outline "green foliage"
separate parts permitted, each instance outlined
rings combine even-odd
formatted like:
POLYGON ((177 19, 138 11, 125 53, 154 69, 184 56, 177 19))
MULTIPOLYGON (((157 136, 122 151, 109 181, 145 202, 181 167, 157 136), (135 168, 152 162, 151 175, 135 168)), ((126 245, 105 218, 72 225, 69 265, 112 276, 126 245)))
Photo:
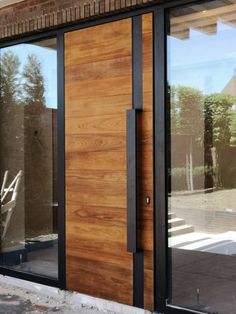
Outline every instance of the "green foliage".
MULTIPOLYGON (((169 175, 171 179, 171 186, 173 191, 176 190, 176 191, 185 190, 187 189, 186 176, 187 176, 186 167, 175 167, 177 168, 173 168, 169 169, 169 175)), ((204 189, 205 180, 206 176, 210 176, 214 177, 216 175, 215 173, 215 169, 212 168, 214 167, 202 166, 197 166, 192 169, 193 171, 193 180, 195 189, 204 189)))
MULTIPOLYGON (((205 175, 208 174, 213 175, 214 173, 214 171, 213 167, 203 166, 198 166, 193 168, 193 176, 205 175)), ((170 173, 171 171, 171 176, 175 177, 179 177, 179 178, 184 176, 185 178, 186 174, 186 167, 178 167, 174 168, 171 168, 170 173)))
POLYGON ((236 100, 233 96, 222 93, 217 93, 204 96, 199 90, 189 87, 181 86, 177 87, 173 86, 170 89, 170 97, 171 105, 170 109, 171 113, 171 133, 177 135, 190 135, 196 142, 203 143, 211 143, 211 146, 215 146, 218 150, 230 145, 236 145, 236 111, 232 109, 236 100))
POLYGON ((171 91, 170 95, 171 99, 171 132, 174 134, 185 135, 189 135, 193 136, 197 140, 201 140, 203 131, 202 125, 203 117, 203 110, 204 98, 201 92, 196 89, 190 87, 180 86, 178 87, 171 87, 171 91))
POLYGON ((213 144, 218 150, 230 145, 231 132, 230 127, 231 118, 232 112, 232 107, 234 103, 234 97, 223 93, 219 93, 217 94, 213 94, 206 96, 204 101, 205 107, 205 118, 208 122, 208 123, 212 125, 212 134, 213 144))

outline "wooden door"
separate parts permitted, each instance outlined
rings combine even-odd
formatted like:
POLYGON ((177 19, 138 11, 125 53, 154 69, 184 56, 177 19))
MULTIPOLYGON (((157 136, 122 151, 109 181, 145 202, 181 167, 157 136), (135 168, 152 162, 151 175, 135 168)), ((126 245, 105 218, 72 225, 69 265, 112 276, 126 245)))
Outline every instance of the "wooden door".
MULTIPOLYGON (((133 301, 133 254, 127 251, 127 189, 126 144, 126 111, 132 108, 132 18, 122 20, 71 32, 65 34, 65 99, 66 175, 66 245, 67 289, 132 305, 133 301)), ((152 116, 151 51, 152 47, 150 34, 152 22, 150 15, 143 20, 143 31, 146 48, 142 52, 148 57, 144 66, 143 74, 146 78, 144 97, 144 115, 140 123, 141 137, 140 153, 149 156, 144 156, 140 181, 144 188, 140 196, 142 204, 147 192, 152 197, 152 168, 152 116)), ((152 229, 152 202, 143 214, 141 228, 144 232, 139 244, 147 248, 144 265, 146 276, 149 280, 145 282, 146 300, 146 307, 152 308, 152 300, 152 241, 148 243, 152 229)))

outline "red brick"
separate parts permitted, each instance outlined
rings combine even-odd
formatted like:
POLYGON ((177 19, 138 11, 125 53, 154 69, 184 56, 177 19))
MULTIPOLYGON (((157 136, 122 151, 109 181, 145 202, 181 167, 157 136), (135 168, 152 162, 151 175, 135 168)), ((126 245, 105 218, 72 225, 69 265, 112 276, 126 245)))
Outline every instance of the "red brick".
POLYGON ((55 1, 51 0, 25 0, 25 1, 8 6, 0 9, 0 39, 12 36, 17 34, 21 34, 41 29, 46 29, 60 25, 72 21, 79 21, 85 18, 88 19, 100 15, 126 8, 132 8, 147 2, 144 0, 95 0, 95 2, 92 0, 59 0, 55 1))

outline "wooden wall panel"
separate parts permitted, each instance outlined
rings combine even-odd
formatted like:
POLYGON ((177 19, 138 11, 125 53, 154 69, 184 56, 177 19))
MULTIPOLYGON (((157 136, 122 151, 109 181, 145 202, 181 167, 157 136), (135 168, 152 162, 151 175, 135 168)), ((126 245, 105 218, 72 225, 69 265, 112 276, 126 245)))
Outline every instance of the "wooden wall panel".
POLYGON ((127 253, 126 216, 127 212, 126 199, 126 110, 131 108, 132 102, 132 55, 131 20, 127 19, 72 32, 65 34, 65 95, 66 137, 66 253, 67 275, 67 288, 91 295, 117 301, 128 304, 132 304, 133 296, 133 273, 132 254, 127 253))
POLYGON ((146 309, 153 310, 154 306, 153 293, 153 216, 153 137, 153 77, 152 73, 153 69, 152 36, 152 13, 143 15, 142 20, 143 44, 143 111, 140 115, 139 124, 139 176, 140 174, 139 183, 139 204, 140 214, 139 221, 140 229, 139 233, 140 237, 140 246, 144 251, 144 305, 146 309), (150 196, 150 204, 146 205, 146 197, 150 196))

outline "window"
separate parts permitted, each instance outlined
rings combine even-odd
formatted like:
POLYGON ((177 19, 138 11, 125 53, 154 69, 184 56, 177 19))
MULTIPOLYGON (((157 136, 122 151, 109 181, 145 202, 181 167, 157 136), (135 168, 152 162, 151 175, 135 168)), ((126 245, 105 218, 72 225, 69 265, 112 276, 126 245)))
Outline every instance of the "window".
POLYGON ((0 49, 0 85, 1 89, 0 100, 0 155, 1 221, 0 266, 41 276, 50 277, 54 279, 58 279, 58 238, 57 219, 58 215, 57 182, 57 51, 56 38, 26 44, 22 44, 0 49))
POLYGON ((169 137, 170 142, 169 165, 168 205, 169 227, 169 257, 170 261, 169 278, 169 286, 170 304, 209 313, 222 313, 227 314, 235 312, 235 297, 236 283, 235 279, 236 259, 236 128, 236 113, 235 109, 236 97, 236 38, 235 5, 224 1, 210 1, 204 3, 187 6, 171 10, 170 17, 170 33, 168 37, 168 83, 170 104, 169 109, 170 124, 169 137))

